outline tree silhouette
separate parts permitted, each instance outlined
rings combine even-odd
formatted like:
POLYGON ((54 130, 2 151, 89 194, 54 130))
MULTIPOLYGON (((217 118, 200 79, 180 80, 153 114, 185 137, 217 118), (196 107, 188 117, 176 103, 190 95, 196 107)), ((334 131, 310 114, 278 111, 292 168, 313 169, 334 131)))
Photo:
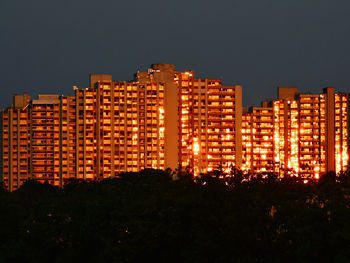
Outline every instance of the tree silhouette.
POLYGON ((0 191, 0 250, 2 262, 69 262, 76 261, 99 262, 134 262, 155 260, 162 262, 337 262, 347 262, 349 257, 350 237, 350 187, 348 174, 336 176, 332 174, 320 179, 320 183, 314 182, 305 184, 301 178, 291 177, 280 180, 276 174, 268 173, 255 175, 232 169, 230 175, 213 171, 194 180, 193 175, 178 171, 178 178, 174 180, 174 171, 147 169, 137 173, 123 173, 117 177, 95 182, 72 180, 62 189, 33 181, 25 183, 22 188, 14 192, 0 191))

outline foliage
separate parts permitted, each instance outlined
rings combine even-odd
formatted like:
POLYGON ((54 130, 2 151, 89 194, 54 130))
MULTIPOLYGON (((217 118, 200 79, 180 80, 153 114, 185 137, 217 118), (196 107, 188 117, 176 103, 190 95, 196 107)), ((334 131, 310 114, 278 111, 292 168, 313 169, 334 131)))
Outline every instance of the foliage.
POLYGON ((273 174, 255 176, 243 174, 237 171, 227 178, 217 171, 194 180, 188 172, 176 175, 170 170, 164 171, 148 169, 137 173, 123 173, 119 177, 97 182, 71 181, 63 190, 49 185, 29 181, 14 193, 0 191, 0 250, 2 262, 136 262, 144 261, 173 262, 347 262, 350 255, 350 180, 346 174, 337 179, 328 174, 318 183, 314 182, 307 184, 295 177, 280 180, 273 174))

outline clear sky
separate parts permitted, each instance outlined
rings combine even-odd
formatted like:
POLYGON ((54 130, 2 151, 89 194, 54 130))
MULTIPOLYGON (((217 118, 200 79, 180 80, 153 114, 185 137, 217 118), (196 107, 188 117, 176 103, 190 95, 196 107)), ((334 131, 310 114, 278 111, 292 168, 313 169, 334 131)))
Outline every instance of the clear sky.
POLYGON ((298 86, 301 92, 320 92, 324 86, 333 86, 344 92, 350 92, 350 0, 178 0, 174 1, 160 0, 142 0, 134 1, 102 0, 97 1, 87 0, 1 0, 0 5, 0 67, 1 89, 0 104, 1 108, 11 105, 11 94, 25 92, 33 96, 40 94, 72 94, 72 86, 76 85, 81 88, 87 87, 89 73, 111 73, 114 80, 130 80, 136 70, 145 70, 153 63, 174 63, 178 70, 194 69, 197 77, 222 78, 225 85, 241 84, 243 88, 243 105, 259 105, 261 100, 276 97, 276 86, 298 86))

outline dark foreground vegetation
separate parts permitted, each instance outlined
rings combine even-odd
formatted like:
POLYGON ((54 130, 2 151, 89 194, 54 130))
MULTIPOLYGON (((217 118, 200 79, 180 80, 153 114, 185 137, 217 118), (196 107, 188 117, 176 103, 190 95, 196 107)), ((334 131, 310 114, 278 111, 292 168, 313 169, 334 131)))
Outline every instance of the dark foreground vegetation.
POLYGON ((4 190, 0 191, 0 262, 182 262, 349 262, 350 254, 350 183, 348 175, 336 179, 331 175, 321 178, 320 182, 307 184, 292 178, 279 181, 272 174, 263 179, 259 177, 245 182, 238 176, 234 179, 221 180, 209 177, 205 177, 195 182, 185 175, 174 182, 167 172, 153 170, 147 170, 140 173, 126 173, 119 178, 92 183, 73 181, 62 190, 51 186, 29 181, 14 193, 9 193, 4 190))

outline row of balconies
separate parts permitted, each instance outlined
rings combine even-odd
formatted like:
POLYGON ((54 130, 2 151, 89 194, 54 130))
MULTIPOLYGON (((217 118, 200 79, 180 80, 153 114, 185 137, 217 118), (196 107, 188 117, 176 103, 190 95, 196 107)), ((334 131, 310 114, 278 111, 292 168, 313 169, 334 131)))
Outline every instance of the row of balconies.
MULTIPOLYGON (((12 177, 14 185, 16 185, 18 169, 14 167, 12 171, 12 177)), ((28 174, 28 170, 26 169, 24 170, 19 170, 19 176, 23 178, 20 179, 25 180, 27 178, 28 174)), ((3 172, 4 177, 3 175, 4 182, 8 182, 9 173, 9 169, 7 168, 5 169, 4 167, 3 172)))

